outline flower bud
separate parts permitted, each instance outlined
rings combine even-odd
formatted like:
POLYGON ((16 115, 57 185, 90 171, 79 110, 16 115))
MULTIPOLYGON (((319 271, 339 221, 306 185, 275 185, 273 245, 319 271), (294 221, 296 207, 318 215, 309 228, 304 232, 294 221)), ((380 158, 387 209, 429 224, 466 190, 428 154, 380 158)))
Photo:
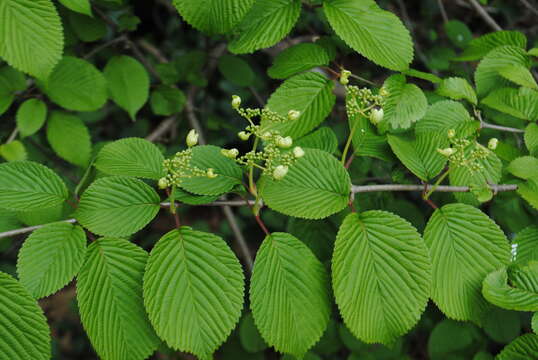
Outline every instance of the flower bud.
POLYGON ((301 113, 300 111, 294 110, 290 110, 288 113, 288 119, 294 121, 292 120, 296 120, 300 117, 301 113))
POLYGON ((221 154, 231 159, 235 159, 239 154, 239 153, 238 149, 234 148, 228 150, 226 149, 221 149, 221 154))
POLYGON ((381 87, 379 91, 379 95, 383 97, 387 97, 389 94, 389 92, 385 89, 387 88, 381 87))
POLYGON ((349 81, 349 77, 351 74, 351 72, 347 70, 343 70, 340 75, 340 83, 343 85, 348 85, 349 81))
POLYGON ((380 109, 372 109, 370 113, 370 122, 375 125, 379 124, 383 119, 384 115, 384 111, 381 107, 380 109))
POLYGON ((217 176, 217 174, 215 174, 213 168, 208 168, 206 172, 206 176, 209 178, 216 178, 217 176))
POLYGON ((237 134, 240 139, 244 141, 248 140, 251 134, 244 131, 242 131, 237 134))
POLYGON ((271 133, 267 131, 268 132, 264 132, 261 136, 261 139, 267 141, 265 140, 269 140, 271 136, 271 133))
POLYGON ((295 158, 300 158, 304 156, 305 154, 304 150, 301 147, 297 146, 293 148, 293 154, 295 158))
POLYGON ((292 146, 293 142, 292 138, 288 136, 286 137, 277 136, 276 143, 278 147, 283 148, 288 148, 292 146))
POLYGON ((241 103, 241 98, 239 96, 235 95, 233 95, 232 98, 232 103, 231 101, 232 106, 234 109, 238 109, 240 107, 241 103))
POLYGON ((448 147, 450 148, 441 149, 437 149, 438 152, 444 156, 448 157, 454 154, 458 150, 448 147))
POLYGON ((288 167, 283 165, 279 165, 274 169, 273 174, 273 178, 276 180, 280 180, 285 177, 285 176, 288 172, 288 167))
POLYGON ((488 148, 491 150, 495 150, 497 147, 498 143, 498 139, 496 138, 491 138, 488 143, 488 148))
POLYGON ((160 178, 158 182, 158 186, 160 189, 164 189, 168 187, 169 185, 168 180, 164 177, 162 178, 160 178))
POLYGON ((456 134, 455 130, 453 129, 449 129, 447 133, 448 138, 454 138, 456 134))
POLYGON ((192 147, 198 144, 198 138, 199 136, 196 131, 197 130, 191 129, 188 134, 186 138, 186 143, 188 147, 192 147))

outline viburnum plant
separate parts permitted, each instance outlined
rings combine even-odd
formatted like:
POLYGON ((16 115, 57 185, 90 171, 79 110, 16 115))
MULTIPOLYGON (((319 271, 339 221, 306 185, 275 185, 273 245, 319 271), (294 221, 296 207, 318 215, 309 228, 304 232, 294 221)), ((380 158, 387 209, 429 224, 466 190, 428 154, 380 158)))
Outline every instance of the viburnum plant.
POLYGON ((72 288, 83 329, 100 359, 119 359, 174 358, 190 353, 200 359, 276 358, 270 347, 287 358, 308 359, 461 359, 538 359, 538 235, 538 87, 535 70, 538 48, 529 48, 524 33, 502 29, 477 1, 468 2, 496 31, 475 38, 464 23, 449 19, 440 0, 445 36, 457 49, 416 51, 409 31, 386 0, 382 7, 372 0, 177 0, 155 4, 171 20, 155 34, 140 30, 136 3, 122 0, 0 0, 0 134, 8 135, 0 149, 0 253, 16 252, 16 269, 0 261, 0 360, 61 358, 64 330, 51 312, 42 312, 56 297, 72 288), (262 49, 273 64, 266 70, 269 78, 282 81, 274 91, 267 84, 263 62, 253 63, 262 49), (195 214, 195 208, 219 209, 227 223, 195 214), (167 12, 175 8, 186 23, 178 29, 179 18, 167 12), (217 70, 223 76, 218 84, 208 82, 217 70), (18 250, 17 236, 31 232, 18 250), (181 30, 189 33, 184 44, 177 43, 181 30))

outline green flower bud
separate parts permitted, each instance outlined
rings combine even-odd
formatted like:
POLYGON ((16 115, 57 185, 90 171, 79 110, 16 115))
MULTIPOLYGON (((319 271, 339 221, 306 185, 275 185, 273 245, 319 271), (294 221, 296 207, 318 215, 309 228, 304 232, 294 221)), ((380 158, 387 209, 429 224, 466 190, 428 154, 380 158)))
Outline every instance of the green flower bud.
POLYGON ((191 129, 188 134, 186 138, 186 143, 188 147, 192 147, 198 144, 198 140, 199 136, 196 131, 197 130, 191 129))
POLYGON ((206 172, 206 176, 209 178, 216 178, 218 175, 214 173, 214 172, 213 168, 208 168, 206 172))
POLYGON ((389 94, 389 92, 385 89, 387 88, 381 87, 379 91, 379 95, 383 97, 387 97, 389 94))
POLYGON ((300 111, 294 110, 290 110, 288 113, 288 119, 292 121, 295 120, 297 120, 300 116, 301 115, 300 111))
POLYGON ((304 150, 301 147, 297 146, 293 149, 293 154, 295 158, 300 158, 304 156, 305 154, 304 150))
POLYGON ((498 139, 496 138, 491 138, 488 143, 488 148, 491 150, 495 150, 497 148, 498 144, 498 139))
POLYGON ((167 179, 163 177, 164 178, 160 178, 158 182, 158 186, 160 189, 164 189, 168 187, 169 185, 169 184, 167 179))
POLYGON ((228 150, 226 149, 221 149, 221 154, 231 159, 235 159, 239 154, 239 153, 238 149, 234 148, 228 150))
POLYGON ((455 130, 453 129, 449 129, 447 134, 448 138, 454 138, 456 134, 455 130))
POLYGON ((437 149, 438 152, 444 156, 448 157, 456 153, 457 151, 456 149, 452 148, 446 148, 444 149, 437 149))
POLYGON ((288 167, 283 165, 279 165, 274 169, 273 174, 273 178, 276 180, 280 180, 284 178, 288 172, 288 167))
POLYGON ((238 109, 240 107, 241 103, 241 98, 239 96, 235 95, 233 95, 232 98, 232 103, 231 101, 232 106, 234 109, 238 109))
POLYGON ((349 77, 351 74, 351 72, 347 70, 343 70, 341 73, 340 78, 340 83, 345 86, 349 84, 349 77))
POLYGON ((379 124, 383 119, 384 115, 384 111, 381 107, 380 109, 372 109, 370 113, 370 122, 375 125, 379 124))
POLYGON ((251 134, 244 131, 242 131, 237 134, 240 139, 244 141, 248 140, 251 134))

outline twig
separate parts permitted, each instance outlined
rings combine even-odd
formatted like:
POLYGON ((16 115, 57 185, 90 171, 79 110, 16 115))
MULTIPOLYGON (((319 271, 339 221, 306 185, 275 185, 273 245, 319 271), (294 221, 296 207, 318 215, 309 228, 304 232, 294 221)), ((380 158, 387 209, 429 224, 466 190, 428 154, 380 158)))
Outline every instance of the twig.
POLYGON ((166 63, 169 62, 168 58, 163 55, 161 51, 152 44, 145 40, 146 39, 142 39, 138 41, 139 46, 142 48, 147 52, 153 55, 158 60, 162 63, 166 63))
POLYGON ((493 30, 497 31, 501 31, 502 29, 497 23, 486 11, 478 2, 477 0, 468 0, 478 13, 493 30))
MULTIPOLYGON (((8 231, 0 233, 0 238, 2 238, 14 236, 23 234, 28 233, 40 228, 44 227, 46 224, 41 225, 33 226, 8 231)), ((60 221, 62 222, 71 223, 75 223, 77 219, 69 219, 65 220, 60 221)))
POLYGON ((149 135, 144 138, 149 141, 154 142, 160 138, 165 134, 175 125, 177 120, 177 116, 173 116, 166 119, 159 124, 157 128, 154 129, 149 135))
POLYGON ((122 35, 109 41, 95 48, 83 57, 84 59, 88 59, 92 57, 94 55, 106 48, 111 46, 117 43, 124 42, 126 39, 125 35, 122 35))
MULTIPOLYGON (((249 274, 252 272, 253 264, 253 257, 248 246, 230 206, 223 206, 223 212, 237 241, 239 247, 244 256, 245 265, 249 274)), ((243 200, 243 205, 245 204, 243 200)))
POLYGON ((506 132, 519 133, 524 133, 525 131, 521 129, 514 128, 497 125, 488 123, 482 121, 480 127, 482 128, 486 128, 493 129, 506 132))
MULTIPOLYGON (((407 191, 411 192, 418 191, 422 192, 426 189, 428 192, 434 185, 418 185, 396 184, 383 184, 381 185, 364 185, 358 186, 356 185, 352 186, 352 193, 379 192, 386 192, 407 191)), ((435 192, 469 192, 470 188, 467 186, 450 186, 440 185, 435 188, 435 192)), ((514 184, 503 184, 499 185, 487 185, 493 192, 499 192, 514 191, 518 189, 518 186, 514 184)))
POLYGON ((12 132, 6 141, 6 144, 11 142, 14 141, 19 132, 19 130, 17 126, 12 132))
POLYGON ((438 0, 438 5, 441 15, 445 24, 446 23, 449 21, 448 18, 443 2, 443 0, 438 0))
POLYGON ((538 11, 529 1, 525 0, 520 0, 523 5, 530 11, 534 13, 536 15, 538 15, 538 11))

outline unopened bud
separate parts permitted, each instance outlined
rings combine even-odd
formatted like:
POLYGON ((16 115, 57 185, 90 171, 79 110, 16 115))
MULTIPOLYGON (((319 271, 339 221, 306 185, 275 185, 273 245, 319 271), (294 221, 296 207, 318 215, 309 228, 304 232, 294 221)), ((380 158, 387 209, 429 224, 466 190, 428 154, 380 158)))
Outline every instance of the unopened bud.
POLYGON ((273 178, 276 180, 280 180, 285 177, 288 172, 288 167, 283 165, 279 165, 274 169, 273 174, 273 178))
POLYGON ((188 134, 186 138, 186 143, 188 147, 192 147, 196 145, 197 145, 199 136, 198 135, 196 131, 197 130, 191 129, 188 134))
POLYGON ((251 134, 244 131, 242 131, 237 134, 240 139, 244 141, 248 140, 251 134))
POLYGON ((384 111, 381 107, 380 109, 372 109, 370 113, 370 122, 375 125, 379 124, 383 119, 384 115, 384 111))
POLYGON ((160 189, 164 189, 168 187, 169 183, 168 185, 168 181, 167 179, 163 177, 164 178, 160 178, 158 182, 158 186, 160 189))
POLYGON ((387 88, 381 87, 379 91, 379 95, 381 95, 382 97, 386 97, 390 94, 389 93, 386 89, 387 88))
POLYGON ((300 116, 301 115, 300 111, 294 110, 290 110, 288 113, 288 119, 294 121, 292 120, 297 120, 300 116))
POLYGON ((448 138, 454 138, 456 134, 455 130, 453 129, 449 129, 447 133, 448 138))
POLYGON ((349 81, 349 77, 351 74, 351 72, 347 70, 343 70, 341 73, 340 78, 340 83, 343 85, 348 85, 349 81))
POLYGON ((241 98, 239 96, 235 95, 233 95, 232 98, 232 103, 231 101, 232 106, 234 109, 238 109, 240 107, 241 103, 241 98))
POLYGON ((270 136, 271 138, 271 133, 267 131, 268 132, 264 132, 261 136, 261 139, 264 140, 269 140, 270 136))
POLYGON ((454 154, 458 150, 451 148, 447 148, 443 149, 437 149, 438 152, 444 156, 448 157, 454 154))
POLYGON ((281 148, 288 148, 292 146, 293 142, 292 138, 288 136, 287 137, 283 137, 279 136, 278 138, 277 136, 276 142, 277 146, 281 148))
POLYGON ((208 168, 206 172, 206 176, 209 178, 216 178, 217 176, 217 174, 215 174, 213 168, 208 168))
POLYGON ((221 149, 221 154, 231 159, 235 159, 239 154, 239 153, 238 149, 234 148, 230 149, 221 149))
POLYGON ((305 154, 304 150, 301 147, 297 146, 293 149, 293 154, 295 158, 300 158, 304 156, 305 154))
POLYGON ((491 138, 488 143, 488 148, 491 150, 495 150, 497 148, 498 144, 498 139, 496 138, 491 138))

